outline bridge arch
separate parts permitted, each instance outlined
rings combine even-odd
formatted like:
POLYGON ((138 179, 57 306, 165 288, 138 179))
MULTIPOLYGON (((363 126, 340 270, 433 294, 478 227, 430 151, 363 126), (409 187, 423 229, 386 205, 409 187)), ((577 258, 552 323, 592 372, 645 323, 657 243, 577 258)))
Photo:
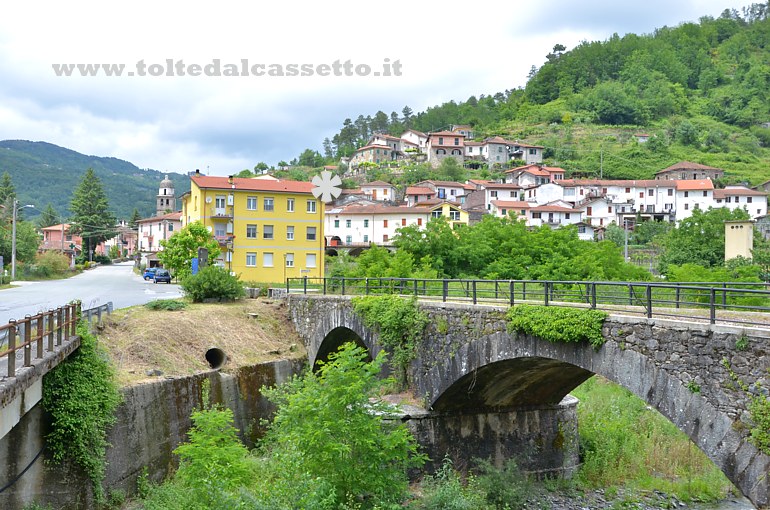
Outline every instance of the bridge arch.
POLYGON ((360 336, 352 330, 346 327, 342 326, 334 329, 327 334, 320 344, 311 371, 316 372, 320 367, 320 363, 328 361, 330 355, 338 350, 345 344, 351 342, 364 349, 369 353, 367 362, 372 360, 370 347, 364 343, 360 336))
MULTIPOLYGON (((504 308, 443 303, 421 303, 431 320, 410 370, 411 389, 434 410, 448 413, 554 403, 593 374, 598 374, 626 388, 662 414, 687 435, 755 505, 761 508, 770 505, 770 457, 748 442, 745 427, 736 426, 748 417, 747 406, 749 396, 728 391, 729 370, 721 365, 726 357, 741 362, 746 376, 770 386, 766 380, 770 362, 764 354, 764 347, 770 338, 769 332, 734 327, 612 316, 604 326, 605 344, 597 350, 587 344, 552 343, 532 336, 508 332, 504 308), (735 353, 736 339, 745 337, 756 349, 755 358, 748 352, 735 353), (701 386, 701 392, 692 392, 688 381, 694 381, 701 386)), ((320 341, 336 328, 344 326, 356 332, 375 357, 379 350, 375 335, 362 324, 346 297, 334 296, 292 297, 289 304, 296 324, 307 318, 309 300, 317 307, 315 328, 298 327, 298 332, 306 339, 310 360, 314 362, 320 341)))

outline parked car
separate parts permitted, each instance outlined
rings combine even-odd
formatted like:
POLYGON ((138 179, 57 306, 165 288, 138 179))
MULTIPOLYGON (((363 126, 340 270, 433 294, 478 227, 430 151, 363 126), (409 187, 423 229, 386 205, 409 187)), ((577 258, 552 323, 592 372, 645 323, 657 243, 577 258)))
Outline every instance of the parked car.
POLYGON ((155 271, 153 279, 154 283, 164 282, 170 284, 172 276, 168 270, 163 268, 159 268, 155 271))
POLYGON ((155 271, 159 268, 155 267, 150 267, 146 268, 143 274, 144 281, 145 280, 150 280, 154 278, 155 271))

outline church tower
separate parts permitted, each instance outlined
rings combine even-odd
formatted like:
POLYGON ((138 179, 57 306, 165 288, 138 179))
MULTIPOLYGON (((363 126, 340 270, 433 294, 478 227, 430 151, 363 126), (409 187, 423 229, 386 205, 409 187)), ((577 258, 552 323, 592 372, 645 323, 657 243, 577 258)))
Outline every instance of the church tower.
POLYGON ((176 205, 175 192, 173 183, 169 178, 167 174, 165 178, 161 181, 156 203, 156 215, 160 216, 169 212, 176 212, 176 205))

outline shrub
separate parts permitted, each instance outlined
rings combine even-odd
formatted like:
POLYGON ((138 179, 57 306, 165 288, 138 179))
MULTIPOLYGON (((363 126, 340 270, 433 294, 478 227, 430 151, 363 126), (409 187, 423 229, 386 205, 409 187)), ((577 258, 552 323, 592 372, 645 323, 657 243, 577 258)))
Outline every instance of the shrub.
POLYGON ((239 299, 245 295, 243 284, 237 277, 233 276, 226 270, 217 266, 207 266, 194 275, 187 276, 181 281, 181 286, 187 296, 191 298, 193 302, 201 302, 208 299, 231 300, 239 299))
POLYGON ((535 336, 551 342, 563 342, 568 343, 586 341, 598 349, 605 341, 602 332, 602 325, 608 314, 600 311, 549 306, 523 305, 518 305, 509 309, 507 315, 509 332, 515 331, 535 336))
POLYGON ((157 300, 151 301, 145 304, 145 307, 151 310, 158 310, 173 311, 185 309, 188 305, 184 302, 179 300, 169 299, 161 299, 157 300))
POLYGON ((59 463, 69 460, 81 468, 92 482, 97 501, 102 501, 104 496, 101 484, 105 474, 104 459, 107 445, 106 436, 107 429, 115 422, 115 410, 122 399, 114 375, 114 371, 103 349, 98 343, 96 337, 90 333, 86 322, 80 320, 76 330, 81 339, 81 344, 78 350, 44 376, 42 404, 51 417, 51 429, 45 439, 53 461, 59 463))
POLYGON ((417 508, 427 510, 478 510, 486 507, 484 495, 474 487, 473 480, 464 487, 459 474, 454 470, 450 459, 445 458, 443 463, 434 476, 427 476, 422 483, 423 496, 417 508))

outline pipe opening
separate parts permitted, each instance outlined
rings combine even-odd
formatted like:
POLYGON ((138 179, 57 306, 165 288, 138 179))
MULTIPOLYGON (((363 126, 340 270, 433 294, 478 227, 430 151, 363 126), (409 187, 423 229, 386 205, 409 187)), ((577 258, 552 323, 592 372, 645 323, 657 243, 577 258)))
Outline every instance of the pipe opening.
POLYGON ((212 369, 218 369, 223 366, 227 359, 225 352, 221 349, 214 347, 207 350, 205 354, 205 358, 208 363, 212 369))

